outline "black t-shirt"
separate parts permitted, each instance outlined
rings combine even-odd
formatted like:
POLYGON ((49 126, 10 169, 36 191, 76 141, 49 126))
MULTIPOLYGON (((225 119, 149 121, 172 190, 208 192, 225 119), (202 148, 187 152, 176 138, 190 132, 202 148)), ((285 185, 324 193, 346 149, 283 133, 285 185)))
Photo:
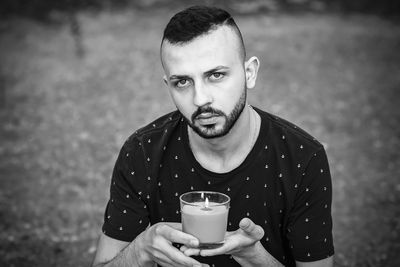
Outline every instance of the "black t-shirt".
MULTIPOLYGON (((227 173, 214 173, 202 167, 196 160, 189 145, 186 122, 177 110, 158 119, 131 135, 122 147, 113 171, 110 192, 110 198, 105 212, 103 230, 107 236, 123 241, 132 241, 150 224, 161 222, 181 222, 179 197, 182 193, 199 190, 218 191, 229 195, 231 199, 228 221, 228 231, 237 231, 240 219, 247 217, 263 228, 266 233, 260 242, 270 254, 286 266, 295 266, 295 260, 308 262, 322 259, 333 255, 332 224, 331 212, 332 192, 331 179, 327 157, 322 145, 298 127, 282 119, 255 108, 261 117, 260 133, 252 150, 238 167, 227 173)), ((216 266, 241 266, 228 255, 211 257, 195 257, 201 262, 216 266)))

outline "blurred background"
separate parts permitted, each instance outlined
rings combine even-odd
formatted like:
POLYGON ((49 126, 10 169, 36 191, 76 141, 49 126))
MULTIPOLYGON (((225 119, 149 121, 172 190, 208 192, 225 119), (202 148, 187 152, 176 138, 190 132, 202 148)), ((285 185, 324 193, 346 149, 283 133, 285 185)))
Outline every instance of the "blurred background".
POLYGON ((325 145, 330 162, 334 188, 333 214, 334 218, 335 266, 400 266, 400 38, 399 1, 345 0, 232 0, 216 1, 128 0, 113 1, 109 0, 2 0, 0 8, 0 266, 89 266, 94 255, 109 194, 110 175, 119 150, 126 138, 136 129, 174 108, 162 79, 163 74, 158 53, 163 28, 174 13, 192 4, 211 4, 226 8, 233 14, 244 36, 249 55, 257 55, 261 61, 257 87, 248 94, 251 104, 292 121, 313 135, 325 145))

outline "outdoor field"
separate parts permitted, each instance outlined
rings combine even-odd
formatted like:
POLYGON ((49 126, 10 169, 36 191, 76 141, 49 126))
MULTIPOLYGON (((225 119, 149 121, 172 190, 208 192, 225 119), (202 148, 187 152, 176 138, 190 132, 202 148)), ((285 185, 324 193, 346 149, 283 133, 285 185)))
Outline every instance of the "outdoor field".
MULTIPOLYGON (((163 72, 159 60, 159 44, 164 27, 175 10, 161 9, 154 11, 82 12, 78 14, 80 37, 74 38, 68 23, 46 23, 14 18, 0 21, 0 266, 89 266, 93 258, 109 193, 110 175, 120 148, 125 140, 133 131, 174 108, 162 79, 163 72)), ((331 166, 333 181, 333 205, 335 256, 335 266, 400 267, 400 23, 369 15, 356 15, 322 14, 272 15, 260 13, 235 17, 243 33, 249 56, 257 55, 261 62, 256 89, 249 92, 249 103, 293 122, 310 133, 325 145, 331 166)))

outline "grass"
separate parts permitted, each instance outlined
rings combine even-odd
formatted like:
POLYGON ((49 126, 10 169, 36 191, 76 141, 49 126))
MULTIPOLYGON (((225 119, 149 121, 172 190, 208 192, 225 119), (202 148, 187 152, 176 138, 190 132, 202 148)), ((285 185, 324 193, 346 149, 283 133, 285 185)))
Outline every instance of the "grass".
MULTIPOLYGON (((158 56, 158 48, 162 30, 173 11, 162 10, 153 12, 130 11, 98 14, 82 13, 79 17, 82 27, 85 58, 76 58, 74 41, 66 24, 50 25, 17 18, 0 21, 0 28, 0 188, 0 266, 88 266, 93 256, 108 195, 109 179, 116 156, 125 138, 136 129, 162 114, 174 108, 162 80, 162 71, 158 56)), ((330 162, 334 188, 334 235, 336 251, 335 266, 400 266, 400 260, 397 254, 400 248, 400 170, 400 128, 400 112, 398 108, 400 80, 400 26, 372 16, 307 15, 285 16, 269 16, 261 14, 236 18, 245 38, 249 55, 257 55, 262 62, 256 89, 249 93, 249 103, 286 118, 299 125, 325 144, 330 162)))

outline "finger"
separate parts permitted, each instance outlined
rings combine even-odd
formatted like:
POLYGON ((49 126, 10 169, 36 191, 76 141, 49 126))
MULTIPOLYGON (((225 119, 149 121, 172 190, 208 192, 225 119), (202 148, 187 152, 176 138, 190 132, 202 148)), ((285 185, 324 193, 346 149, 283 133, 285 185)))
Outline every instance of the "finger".
POLYGON ((172 265, 175 266, 182 266, 180 265, 187 266, 201 266, 201 263, 192 258, 187 256, 181 252, 181 251, 174 247, 169 245, 164 247, 163 253, 169 260, 173 262, 172 265))
POLYGON ((185 246, 181 246, 180 251, 184 253, 185 255, 190 257, 191 256, 196 256, 200 255, 200 249, 196 248, 192 248, 185 246))
POLYGON ((256 225, 253 221, 248 218, 244 218, 240 221, 239 226, 245 233, 258 240, 259 240, 264 236, 264 232, 263 228, 258 225, 256 225))
POLYGON ((199 242, 196 238, 191 235, 185 233, 170 226, 170 224, 161 224, 157 226, 155 230, 157 234, 162 236, 169 241, 173 243, 178 243, 187 245, 193 247, 197 247, 199 243, 199 242))
POLYGON ((200 251, 200 255, 203 256, 212 256, 219 255, 228 254, 239 245, 237 241, 237 239, 233 239, 229 240, 227 239, 224 244, 220 247, 213 249, 203 249, 200 251))

